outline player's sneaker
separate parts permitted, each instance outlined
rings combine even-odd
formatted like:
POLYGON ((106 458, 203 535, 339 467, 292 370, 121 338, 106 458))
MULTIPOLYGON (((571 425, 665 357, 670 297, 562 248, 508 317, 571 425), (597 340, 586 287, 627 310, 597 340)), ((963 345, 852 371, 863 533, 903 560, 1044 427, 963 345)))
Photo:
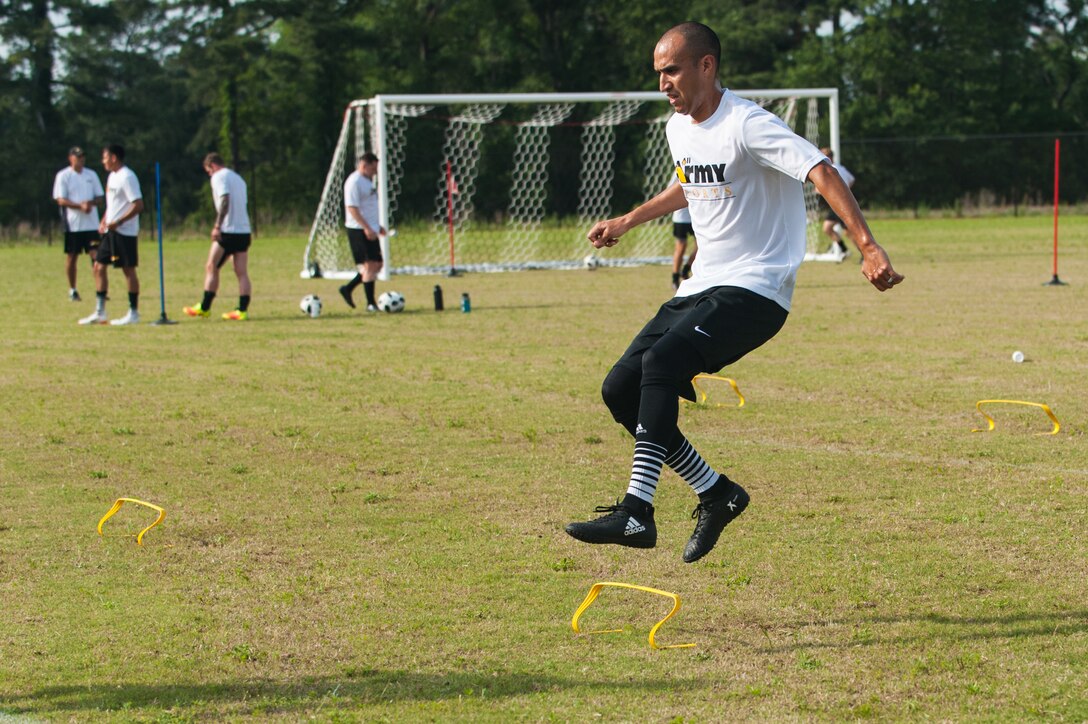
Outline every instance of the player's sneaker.
POLYGON ((379 311, 376 305, 372 304, 368 304, 366 310, 369 313, 375 313, 379 311))
POLYGON ((685 264, 682 269, 681 273, 682 279, 686 280, 691 277, 691 264, 685 264))
POLYGON ((223 320, 244 321, 248 319, 248 313, 249 312, 237 309, 232 311, 221 314, 223 320))
POLYGON ((183 313, 191 317, 209 317, 211 313, 207 310, 204 310, 199 304, 194 306, 189 306, 183 307, 183 313))
POLYGON ((114 326, 122 326, 136 324, 140 321, 139 315, 137 311, 130 308, 128 312, 123 317, 109 321, 109 323, 114 326))
POLYGON ((88 316, 80 319, 77 324, 84 325, 101 325, 108 324, 109 321, 105 313, 101 313, 97 311, 88 316))
POLYGON ((79 293, 76 289, 71 289, 68 296, 69 300, 73 302, 77 302, 82 301, 81 297, 79 293))
POLYGON ((609 506, 597 506, 595 512, 607 514, 589 522, 577 522, 568 524, 565 529, 569 535, 580 541, 593 544, 612 544, 637 548, 653 548, 656 544, 657 533, 653 515, 653 506, 642 501, 632 500, 633 496, 626 496, 624 502, 609 506))
POLYGON ((356 308, 356 305, 353 300, 352 295, 352 291, 347 285, 339 286, 339 292, 342 297, 349 307, 356 308))
POLYGON ((683 560, 688 563, 695 562, 711 551, 716 544, 724 527, 740 515, 747 507, 750 497, 742 487, 724 476, 720 476, 715 486, 725 486, 721 492, 708 500, 701 501, 692 513, 692 517, 697 519, 696 527, 683 552, 683 560))
POLYGON ((681 281, 679 273, 672 273, 672 286, 674 290, 678 290, 681 281))

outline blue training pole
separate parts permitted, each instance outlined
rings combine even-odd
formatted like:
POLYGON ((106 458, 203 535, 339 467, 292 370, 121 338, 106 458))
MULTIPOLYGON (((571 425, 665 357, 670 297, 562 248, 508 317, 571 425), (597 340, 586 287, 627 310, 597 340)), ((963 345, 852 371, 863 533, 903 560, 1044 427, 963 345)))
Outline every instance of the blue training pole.
POLYGON ((154 324, 175 324, 167 318, 165 306, 164 269, 163 244, 162 218, 161 211, 161 193, 160 164, 156 161, 155 169, 156 211, 158 242, 159 268, 161 318, 154 324))

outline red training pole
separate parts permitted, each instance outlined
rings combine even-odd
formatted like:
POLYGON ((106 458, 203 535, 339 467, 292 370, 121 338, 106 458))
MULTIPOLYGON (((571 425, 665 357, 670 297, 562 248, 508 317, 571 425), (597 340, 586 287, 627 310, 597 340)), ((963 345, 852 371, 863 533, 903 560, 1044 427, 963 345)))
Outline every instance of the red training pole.
POLYGON ((452 178, 452 170, 450 162, 448 158, 446 164, 447 200, 448 223, 449 235, 450 272, 451 276, 455 270, 454 247, 454 223, 452 197, 453 193, 452 178))
POLYGON ((1052 280, 1047 284, 1054 286, 1066 284, 1061 281, 1058 275, 1058 231, 1059 209, 1060 147, 1060 139, 1056 137, 1054 149, 1054 195, 1053 250, 1053 275, 1052 280))

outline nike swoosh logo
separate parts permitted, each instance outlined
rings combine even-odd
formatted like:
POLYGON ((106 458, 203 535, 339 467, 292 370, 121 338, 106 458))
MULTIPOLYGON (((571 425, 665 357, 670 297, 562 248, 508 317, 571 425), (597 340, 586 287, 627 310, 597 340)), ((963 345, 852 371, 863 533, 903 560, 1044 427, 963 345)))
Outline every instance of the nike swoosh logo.
POLYGON ((710 339, 711 335, 705 331, 698 325, 697 324, 694 328, 695 331, 708 337, 710 339))

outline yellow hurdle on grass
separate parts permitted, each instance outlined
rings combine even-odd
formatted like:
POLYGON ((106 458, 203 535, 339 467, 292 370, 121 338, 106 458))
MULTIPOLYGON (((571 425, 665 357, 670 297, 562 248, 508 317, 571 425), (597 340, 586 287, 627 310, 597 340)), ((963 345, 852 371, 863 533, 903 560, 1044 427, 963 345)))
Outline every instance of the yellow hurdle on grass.
POLYGON ((119 511, 125 502, 129 502, 144 506, 152 509, 158 511, 158 516, 155 521, 140 531, 136 536, 136 540, 137 544, 142 546, 142 538, 149 530, 162 522, 166 515, 165 510, 161 507, 138 499, 122 497, 117 499, 111 508, 101 519, 98 524, 97 530, 99 535, 103 535, 103 526, 107 520, 119 511))
POLYGON ((1060 429, 1060 423, 1047 404, 1015 400, 995 400, 981 400, 976 403, 976 409, 987 420, 987 427, 985 430, 980 428, 973 429, 972 432, 986 432, 995 430, 995 423, 993 418, 981 409, 984 404, 1011 404, 1028 406, 1041 408, 1047 415, 1053 423, 1053 428, 1048 432, 1040 432, 1035 434, 1040 435, 1053 435, 1058 433, 1060 429))
MULTIPOLYGON (((695 647, 695 643, 678 644, 659 646, 655 640, 655 635, 664 623, 677 613, 681 605, 681 600, 677 594, 649 587, 632 584, 613 582, 598 582, 592 586, 585 599, 575 612, 571 624, 575 633, 582 633, 579 624, 579 618, 584 612, 597 598, 604 587, 613 587, 637 590, 655 594, 670 598, 673 602, 673 606, 669 613, 651 628, 648 639, 649 645, 654 650, 695 647)), ((602 630, 587 631, 586 634, 595 634, 621 632, 623 629, 608 629, 602 630)))

